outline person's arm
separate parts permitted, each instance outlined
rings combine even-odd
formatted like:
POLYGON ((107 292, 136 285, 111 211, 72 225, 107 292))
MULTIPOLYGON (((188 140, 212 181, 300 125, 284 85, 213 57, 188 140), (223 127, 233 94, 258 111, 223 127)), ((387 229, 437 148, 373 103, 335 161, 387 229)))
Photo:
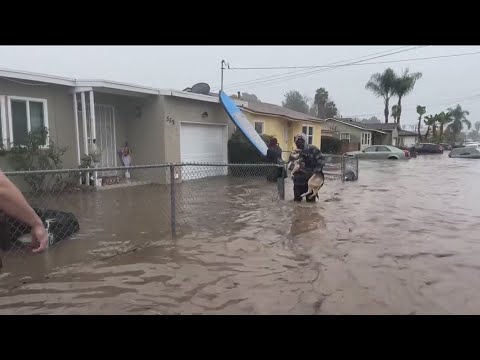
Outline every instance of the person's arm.
POLYGON ((15 218, 31 227, 32 240, 34 244, 38 244, 38 247, 32 251, 34 252, 38 252, 42 251, 47 247, 48 235, 40 218, 29 204, 16 186, 0 171, 0 210, 1 210, 11 217, 15 218))

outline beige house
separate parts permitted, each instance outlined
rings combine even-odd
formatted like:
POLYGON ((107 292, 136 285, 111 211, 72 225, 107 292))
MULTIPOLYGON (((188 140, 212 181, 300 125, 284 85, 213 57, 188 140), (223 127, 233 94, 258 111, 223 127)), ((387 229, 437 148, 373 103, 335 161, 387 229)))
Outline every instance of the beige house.
MULTIPOLYGON (((117 152, 127 140, 133 151, 133 165, 190 162, 227 162, 227 141, 234 128, 233 124, 219 102, 218 96, 214 94, 204 95, 185 91, 165 90, 104 80, 82 80, 11 70, 0 70, 0 136, 3 149, 8 150, 12 144, 22 144, 28 132, 43 126, 48 127, 50 139, 58 145, 69 147, 63 158, 63 168, 78 168, 82 155, 88 154, 94 141, 101 153, 100 167, 113 167, 122 165, 117 152)), ((11 169, 5 156, 0 156, 0 165, 3 170, 11 169)), ((237 100, 238 105, 245 104, 237 100)))
POLYGON ((328 129, 325 129, 325 121, 321 119, 276 105, 262 102, 245 102, 240 108, 260 135, 266 134, 276 137, 283 152, 283 159, 287 160, 290 152, 294 149, 294 136, 302 131, 306 135, 308 144, 317 146, 319 149, 321 146, 321 138, 324 133, 329 133, 328 129))

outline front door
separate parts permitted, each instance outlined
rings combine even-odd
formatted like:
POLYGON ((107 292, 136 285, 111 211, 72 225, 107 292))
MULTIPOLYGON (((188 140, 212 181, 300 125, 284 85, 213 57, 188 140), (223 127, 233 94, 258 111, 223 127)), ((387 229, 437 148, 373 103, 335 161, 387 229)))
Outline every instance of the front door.
POLYGON ((117 156, 115 126, 115 110, 113 106, 109 105, 96 104, 95 107, 96 132, 97 142, 97 146, 101 153, 100 167, 113 167, 117 166, 117 156))
MULTIPOLYGON (((115 109, 113 105, 95 104, 95 117, 96 139, 97 150, 101 153, 100 159, 98 167, 117 167, 117 161, 116 137, 115 128, 115 109)), ((90 147, 91 136, 90 111, 89 103, 86 107, 87 119, 88 142, 90 147)), ((117 171, 113 171, 106 173, 99 173, 98 175, 100 178, 103 174, 108 175, 115 175, 117 171)), ((78 116, 79 120, 82 119, 82 114, 81 109, 79 109, 78 116)))
POLYGON ((362 150, 370 146, 371 146, 372 141, 371 140, 371 133, 369 132, 363 132, 361 135, 361 146, 360 150, 362 150))

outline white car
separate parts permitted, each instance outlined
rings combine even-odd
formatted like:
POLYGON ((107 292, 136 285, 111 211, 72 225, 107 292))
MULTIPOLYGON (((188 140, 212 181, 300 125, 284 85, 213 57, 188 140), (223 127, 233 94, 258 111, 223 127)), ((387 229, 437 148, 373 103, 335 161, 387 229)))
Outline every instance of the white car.
POLYGON ((396 147, 387 145, 375 145, 366 148, 360 151, 354 151, 345 153, 348 156, 356 156, 360 159, 390 159, 394 160, 403 159, 409 159, 410 155, 409 151, 400 149, 396 147))

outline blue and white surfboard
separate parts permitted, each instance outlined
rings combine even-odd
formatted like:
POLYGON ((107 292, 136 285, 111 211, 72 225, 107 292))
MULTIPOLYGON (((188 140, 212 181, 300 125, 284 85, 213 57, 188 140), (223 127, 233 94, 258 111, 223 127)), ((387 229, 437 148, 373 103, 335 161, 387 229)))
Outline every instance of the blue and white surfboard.
POLYGON ((257 132, 246 117, 236 105, 232 99, 224 92, 220 91, 219 95, 220 101, 224 108, 230 118, 246 137, 250 142, 262 155, 266 156, 267 152, 267 146, 264 141, 257 132))

